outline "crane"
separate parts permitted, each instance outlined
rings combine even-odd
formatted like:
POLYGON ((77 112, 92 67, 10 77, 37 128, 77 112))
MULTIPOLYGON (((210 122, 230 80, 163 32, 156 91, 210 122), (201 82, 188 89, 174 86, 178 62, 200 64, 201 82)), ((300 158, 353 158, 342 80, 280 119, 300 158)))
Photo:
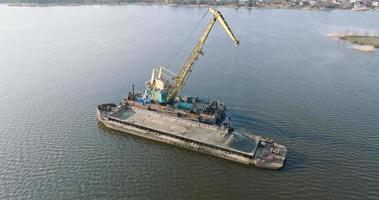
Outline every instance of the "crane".
POLYGON ((221 12, 210 7, 208 11, 212 14, 212 19, 207 25, 202 35, 194 48, 184 64, 178 74, 176 74, 161 66, 160 69, 154 69, 150 82, 150 87, 153 92, 151 92, 152 99, 153 99, 160 103, 169 103, 173 102, 178 95, 181 90, 184 86, 192 70, 193 66, 200 55, 203 55, 202 50, 207 39, 212 29, 217 21, 218 21, 231 39, 236 46, 239 46, 239 41, 234 35, 221 13, 221 12), (173 83, 171 85, 167 77, 171 77, 173 79, 173 83))

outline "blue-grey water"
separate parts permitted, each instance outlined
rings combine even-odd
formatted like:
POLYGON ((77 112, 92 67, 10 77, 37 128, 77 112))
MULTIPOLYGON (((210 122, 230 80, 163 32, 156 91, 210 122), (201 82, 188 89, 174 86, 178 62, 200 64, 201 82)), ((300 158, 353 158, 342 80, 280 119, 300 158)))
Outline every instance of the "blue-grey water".
MULTIPOLYGON (((140 89, 149 78, 152 68, 169 64, 205 12, 205 8, 130 5, 126 6, 28 7, 0 7, 0 199, 75 199, 79 198, 122 199, 342 199, 379 199, 379 51, 369 54, 353 50, 350 44, 326 37, 327 33, 351 30, 374 32, 379 30, 379 12, 321 11, 219 8, 242 43, 237 50, 218 24, 210 35, 204 50, 205 54, 198 61, 184 90, 186 94, 220 98, 228 106, 235 127, 256 134, 273 138, 289 148, 288 161, 281 171, 262 170, 101 128, 95 120, 95 105, 106 102, 119 102, 129 91, 133 83, 140 89)), ((209 15, 169 67, 172 71, 177 71, 208 20, 209 15)))

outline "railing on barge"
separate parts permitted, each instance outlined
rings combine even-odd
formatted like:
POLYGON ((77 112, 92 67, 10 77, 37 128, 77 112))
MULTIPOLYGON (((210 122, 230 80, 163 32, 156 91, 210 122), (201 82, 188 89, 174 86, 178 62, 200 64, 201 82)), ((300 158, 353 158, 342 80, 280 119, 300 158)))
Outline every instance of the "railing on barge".
MULTIPOLYGON (((116 118, 109 115, 108 120, 123 124, 132 127, 144 130, 148 133, 162 135, 181 140, 189 143, 193 143, 199 145, 199 146, 203 146, 214 149, 223 151, 232 154, 244 157, 252 160, 254 156, 256 150, 250 154, 236 150, 234 150, 219 146, 206 143, 192 139, 182 136, 180 136, 166 132, 149 128, 147 127, 135 124, 125 121, 116 118)), ((258 145, 260 144, 255 144, 258 145)))

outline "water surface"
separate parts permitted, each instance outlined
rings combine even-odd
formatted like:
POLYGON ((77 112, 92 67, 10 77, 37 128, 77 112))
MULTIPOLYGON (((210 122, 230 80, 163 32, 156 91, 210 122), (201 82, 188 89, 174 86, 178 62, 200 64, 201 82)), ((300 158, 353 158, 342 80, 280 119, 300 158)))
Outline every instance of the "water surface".
POLYGON ((170 64, 169 69, 177 72, 207 21, 202 23, 182 52, 171 62, 183 43, 205 12, 205 8, 154 6, 87 6, 65 7, 12 7, 0 6, 0 195, 0 199, 69 199, 73 198, 184 199, 251 199, 255 198, 278 199, 378 199, 379 154, 379 50, 370 55, 351 49, 350 44, 325 37, 327 33, 354 29, 379 31, 379 12, 276 10, 264 9, 258 10, 219 8, 242 43, 237 50, 218 24, 210 35, 204 50, 205 54, 198 61, 184 90, 186 94, 220 98, 228 107, 236 128, 243 129, 252 133, 273 138, 289 147, 289 156, 283 171, 272 171, 252 168, 224 160, 108 130, 98 125, 95 119, 96 104, 108 102, 119 102, 129 91, 133 83, 140 89, 149 78, 152 68, 170 64))

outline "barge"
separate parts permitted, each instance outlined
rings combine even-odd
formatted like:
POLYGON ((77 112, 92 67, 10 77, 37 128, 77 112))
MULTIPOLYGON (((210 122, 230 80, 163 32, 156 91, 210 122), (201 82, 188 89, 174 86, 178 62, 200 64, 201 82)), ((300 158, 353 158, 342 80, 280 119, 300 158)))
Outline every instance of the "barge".
POLYGON ((189 119, 181 118, 172 115, 165 112, 158 112, 154 110, 147 109, 142 106, 132 105, 101 104, 97 106, 97 110, 96 114, 97 120, 109 128, 134 135, 184 148, 237 162, 262 168, 273 169, 279 169, 283 167, 286 158, 287 150, 285 146, 278 144, 271 139, 249 134, 232 131, 223 127, 197 122, 189 119))

